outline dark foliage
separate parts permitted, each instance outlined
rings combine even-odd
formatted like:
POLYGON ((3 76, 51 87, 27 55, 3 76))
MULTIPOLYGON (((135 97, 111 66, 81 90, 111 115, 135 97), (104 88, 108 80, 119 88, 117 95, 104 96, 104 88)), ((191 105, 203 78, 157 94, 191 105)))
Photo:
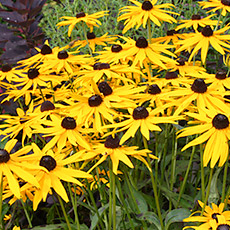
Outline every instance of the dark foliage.
POLYGON ((35 52, 34 47, 41 43, 44 36, 41 29, 37 26, 41 18, 40 13, 44 4, 45 4, 47 0, 18 0, 14 1, 10 0, 0 0, 0 2, 2 5, 0 9, 0 17, 5 23, 0 25, 0 51, 2 54, 0 57, 0 63, 3 64, 4 63, 13 64, 22 59, 26 58, 30 56, 35 52))

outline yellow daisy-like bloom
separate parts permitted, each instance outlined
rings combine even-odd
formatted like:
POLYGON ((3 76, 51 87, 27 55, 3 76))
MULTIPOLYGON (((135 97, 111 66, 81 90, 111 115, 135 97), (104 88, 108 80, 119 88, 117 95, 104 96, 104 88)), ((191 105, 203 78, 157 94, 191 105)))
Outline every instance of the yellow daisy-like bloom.
POLYGON ((34 176, 28 172, 28 169, 40 169, 40 167, 34 167, 30 164, 25 162, 21 162, 21 156, 27 154, 31 151, 32 147, 33 146, 26 146, 19 150, 13 153, 11 153, 12 149, 13 149, 17 142, 17 140, 13 139, 11 139, 11 140, 7 142, 4 148, 5 149, 0 149, 0 181, 4 175, 7 179, 9 186, 9 188, 15 196, 19 199, 21 198, 19 183, 16 178, 21 178, 25 181, 37 187, 40 187, 38 182, 34 176))
POLYGON ((200 31, 202 32, 197 32, 189 35, 192 35, 187 38, 187 39, 179 41, 178 42, 181 46, 177 51, 176 49, 176 53, 178 53, 184 50, 188 50, 192 48, 193 50, 191 53, 188 61, 190 62, 195 54, 201 49, 201 59, 202 63, 205 63, 206 59, 206 58, 210 44, 211 44, 214 49, 223 55, 225 54, 225 50, 229 51, 230 45, 223 41, 227 41, 230 40, 230 35, 226 35, 223 33, 230 29, 230 27, 226 26, 218 30, 214 31, 212 29, 210 26, 206 26, 200 31))
POLYGON ((118 17, 117 21, 125 20, 124 24, 125 26, 122 32, 123 34, 127 32, 130 28, 136 27, 137 30, 142 24, 145 29, 148 19, 150 19, 155 24, 160 27, 162 21, 171 23, 175 23, 178 21, 168 14, 178 14, 171 11, 168 11, 164 9, 167 8, 171 9, 175 6, 169 3, 157 5, 156 6, 157 0, 144 1, 143 3, 133 0, 128 0, 131 2, 137 6, 127 6, 123 7, 120 9, 120 13, 125 13, 118 17))
POLYGON ((81 125, 86 127, 88 129, 91 125, 95 133, 102 132, 102 127, 109 122, 109 123, 113 123, 115 118, 119 116, 117 112, 113 109, 108 107, 108 103, 104 103, 103 95, 99 94, 95 94, 88 96, 82 96, 75 94, 77 93, 72 93, 71 96, 72 101, 67 101, 70 105, 65 112, 76 118, 76 122, 81 125), (78 101, 77 103, 74 101, 78 101))
POLYGON ((96 13, 90 14, 89 14, 82 12, 77 13, 75 17, 71 17, 67 16, 61 17, 61 19, 66 19, 66 21, 59 22, 56 26, 59 28, 59 27, 67 25, 70 25, 68 31, 68 36, 70 37, 72 31, 76 24, 80 22, 85 22, 88 27, 90 28, 91 32, 93 31, 93 27, 99 27, 100 24, 101 26, 101 22, 98 20, 97 19, 109 14, 106 13, 109 11, 101 11, 96 13))
MULTIPOLYGON (((100 164, 106 160, 108 156, 109 156, 112 162, 113 173, 117 175, 118 171, 119 160, 120 161, 121 161, 129 167, 134 169, 134 167, 128 156, 132 156, 146 164, 146 165, 150 171, 152 171, 151 170, 148 164, 144 158, 144 157, 148 156, 146 155, 151 152, 151 151, 147 149, 140 150, 139 151, 137 146, 130 146, 132 147, 125 146, 121 146, 119 142, 121 141, 119 139, 117 135, 111 136, 111 135, 106 138, 106 141, 102 144, 95 144, 92 152, 85 153, 86 157, 89 157, 93 159, 97 156, 102 155, 100 159, 89 171, 91 171, 100 164)), ((158 158, 151 154, 150 153, 150 157, 153 159, 157 159, 158 158)))
POLYGON ((206 69, 200 66, 201 63, 196 61, 195 66, 193 62, 187 62, 185 58, 179 57, 176 61, 176 63, 167 63, 166 66, 170 71, 178 71, 181 76, 190 75, 196 76, 197 78, 202 77, 202 74, 207 71, 206 70, 206 69))
MULTIPOLYGON (((10 65, 6 64, 4 65, 3 65, 0 71, 0 81, 3 81, 5 78, 8 82, 12 82, 16 77, 17 79, 19 74, 20 76, 22 72, 22 69, 17 69, 17 67, 12 68, 10 65)), ((2 84, 1 82, 0 84, 2 84)))
MULTIPOLYGON (((40 170, 36 172, 36 178, 40 184, 40 188, 36 190, 34 195, 33 202, 33 209, 36 210, 38 205, 42 199, 45 201, 48 193, 51 193, 51 188, 53 188, 58 195, 66 202, 70 201, 69 200, 67 194, 64 187, 61 182, 61 180, 73 183, 77 185, 82 186, 81 182, 74 178, 91 178, 93 177, 89 174, 80 170, 75 169, 71 168, 67 168, 66 165, 79 161, 75 154, 71 156, 66 158, 66 154, 63 154, 58 152, 54 152, 50 150, 45 155, 44 152, 45 150, 42 151, 37 147, 33 149, 35 154, 29 155, 24 157, 24 160, 33 162, 35 166, 38 165, 43 167, 47 170, 40 170)), ((80 157, 84 151, 81 153, 75 153, 80 157)))
POLYGON ((17 226, 14 226, 12 230, 20 230, 21 228, 17 226))
POLYGON ((74 43, 72 47, 73 48, 77 46, 78 48, 79 49, 86 46, 89 42, 89 46, 94 53, 95 51, 95 47, 96 45, 107 46, 106 42, 110 43, 114 41, 117 38, 115 37, 108 36, 108 33, 104 34, 103 36, 97 37, 96 36, 94 32, 87 32, 87 40, 79 40, 74 43))
POLYGON ((210 10, 206 13, 212 12, 216 12, 217 10, 221 10, 221 15, 226 16, 226 13, 229 12, 230 12, 230 4, 229 0, 211 0, 207 1, 202 1, 198 3, 202 6, 203 9, 210 8, 214 8, 210 10))
POLYGON ((45 152, 47 151, 57 144, 58 150, 60 151, 66 146, 67 140, 73 145, 76 146, 81 145, 83 148, 90 149, 90 146, 87 140, 82 136, 80 132, 85 132, 82 128, 78 126, 76 121, 73 117, 69 117, 67 116, 63 118, 55 115, 50 115, 51 120, 43 120, 40 122, 48 127, 44 128, 36 128, 35 133, 46 134, 43 136, 54 136, 46 145, 43 150, 45 152))
POLYGON ((132 81, 125 76, 125 74, 129 74, 134 73, 141 74, 141 73, 135 66, 131 66, 118 64, 113 64, 97 62, 92 66, 89 65, 84 67, 86 68, 77 72, 78 78, 75 79, 73 84, 77 87, 82 85, 87 87, 88 86, 94 81, 96 83, 100 80, 113 80, 118 79, 116 80, 121 80, 126 83, 126 82, 130 82, 133 83, 133 81, 132 81))
POLYGON ((166 56, 162 55, 163 54, 173 57, 177 57, 173 53, 166 49, 172 48, 175 47, 171 45, 155 43, 149 44, 147 40, 142 36, 143 37, 139 37, 136 41, 130 38, 123 38, 126 42, 125 46, 126 48, 126 52, 124 52, 124 57, 127 58, 131 59, 133 61, 132 65, 137 66, 143 67, 143 64, 146 64, 147 67, 149 62, 155 65, 164 69, 166 69, 166 67, 164 63, 175 62, 175 61, 170 58, 166 56))
POLYGON ((185 114, 193 118, 194 118, 197 125, 185 128, 179 131, 178 138, 196 134, 201 134, 200 136, 190 142, 182 148, 182 151, 192 146, 197 145, 203 143, 207 141, 204 152, 203 159, 205 168, 211 160, 210 167, 213 168, 216 164, 219 159, 219 168, 226 162, 228 156, 229 150, 228 139, 229 141, 230 136, 229 115, 226 113, 220 112, 216 110, 203 110, 206 112, 194 113, 187 113, 185 114))
MULTIPOLYGON (((103 51, 98 51, 99 56, 96 57, 99 58, 100 62, 109 63, 113 63, 117 64, 118 63, 127 64, 128 61, 124 55, 127 49, 129 49, 130 48, 126 46, 119 41, 115 42, 114 43, 111 47, 105 47, 104 46, 103 51)), ((120 37, 122 38, 121 35, 120 37)))
POLYGON ((171 103, 177 106, 175 110, 174 115, 176 116, 178 115, 186 109, 190 105, 194 102, 196 103, 196 107, 200 110, 207 108, 205 107, 212 109, 214 108, 219 110, 222 111, 230 112, 230 108, 224 102, 224 98, 223 100, 224 93, 215 89, 211 88, 207 86, 204 80, 200 78, 194 80, 192 84, 188 86, 180 88, 168 93, 165 93, 165 96, 173 97, 177 100, 171 103))
POLYGON ((216 20, 211 20, 210 18, 214 16, 215 16, 215 14, 211 15, 208 16, 203 18, 198 14, 193 14, 190 20, 179 20, 180 25, 177 26, 175 30, 179 30, 183 28, 186 28, 193 27, 194 30, 197 31, 199 26, 202 27, 204 27, 208 25, 210 26, 214 26, 216 25, 218 21, 216 20))
POLYGON ((226 71, 220 69, 220 70, 217 71, 216 74, 206 74, 206 81, 207 83, 211 83, 209 87, 215 89, 219 90, 223 92, 227 91, 225 90, 227 89, 225 88, 230 89, 230 79, 227 75, 226 71))
POLYGON ((229 230, 230 228, 230 223, 229 218, 225 218, 225 216, 221 215, 217 215, 217 220, 219 221, 214 221, 210 222, 210 223, 212 230, 229 230))
MULTIPOLYGON (((3 138, 11 137, 9 138, 14 138, 18 135, 21 130, 22 132, 22 143, 23 145, 26 137, 31 138, 32 136, 32 127, 36 121, 32 119, 33 117, 32 113, 33 109, 33 105, 32 103, 27 111, 23 111, 20 107, 16 109, 17 115, 15 116, 4 114, 0 115, 0 118, 5 122, 2 124, 0 124, 0 128, 5 130, 1 131, 1 134, 6 136, 3 138)), ((42 126, 37 124, 37 128, 42 128, 42 126)))
POLYGON ((139 106, 133 109, 128 109, 129 115, 124 115, 127 119, 118 123, 113 124, 105 126, 104 128, 117 128, 123 127, 120 129, 112 131, 112 133, 127 130, 120 140, 120 144, 122 144, 131 137, 134 137, 138 129, 140 128, 140 131, 144 137, 148 140, 150 139, 150 131, 161 131, 161 128, 155 124, 166 123, 176 123, 175 120, 179 118, 177 117, 163 117, 155 116, 162 110, 158 109, 152 110, 150 108, 146 108, 142 106, 139 106))
MULTIPOLYGON (((187 226, 182 229, 192 228, 198 230, 207 230, 211 229, 216 230, 216 228, 211 228, 214 226, 218 223, 219 223, 219 220, 223 218, 225 220, 230 220, 230 211, 223 211, 224 209, 224 203, 221 203, 218 207, 216 204, 212 203, 212 208, 208 206, 205 206, 204 212, 203 216, 194 216, 194 214, 201 213, 201 211, 196 211, 195 213, 191 214, 191 216, 183 220, 183 222, 206 222, 198 226, 187 226)), ((202 202, 198 200, 199 205, 203 208, 204 205, 203 202, 202 202)), ((225 229, 230 229, 228 228, 222 228, 225 229)), ((221 230, 221 228, 218 229, 221 230)))

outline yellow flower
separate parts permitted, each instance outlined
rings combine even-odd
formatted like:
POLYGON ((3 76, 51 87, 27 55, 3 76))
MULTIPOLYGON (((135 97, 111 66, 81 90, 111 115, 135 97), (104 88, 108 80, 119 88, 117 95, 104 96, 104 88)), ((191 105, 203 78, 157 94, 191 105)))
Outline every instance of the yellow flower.
POLYGON ((229 151, 229 147, 228 143, 230 136, 229 115, 226 113, 220 112, 216 110, 202 110, 205 112, 195 113, 187 113, 185 114, 195 119, 196 125, 185 128, 179 131, 178 138, 192 135, 197 134, 202 134, 190 142, 183 147, 182 150, 183 151, 189 147, 203 143, 207 141, 204 152, 203 157, 204 166, 206 167, 211 160, 210 167, 213 168, 216 164, 219 159, 219 168, 226 162, 228 155, 229 151))
POLYGON ((211 0, 207 1, 202 1, 198 3, 202 6, 203 9, 210 8, 214 8, 210 10, 206 13, 212 12, 216 12, 217 10, 221 10, 221 15, 226 16, 226 13, 229 12, 230 12, 230 5, 229 0, 211 0))
POLYGON ((4 148, 5 149, 0 149, 0 180, 2 179, 1 177, 5 176, 7 179, 7 183, 8 181, 9 188, 15 196, 19 199, 21 198, 19 183, 16 178, 21 178, 25 181, 37 187, 40 187, 39 183, 33 175, 24 169, 39 169, 40 167, 41 166, 35 167, 31 166, 31 164, 25 162, 21 162, 21 156, 27 154, 31 151, 32 147, 33 146, 26 146, 19 150, 13 153, 10 153, 17 142, 17 140, 13 139, 11 139, 11 140, 7 142, 4 148))
POLYGON ((203 27, 207 26, 207 25, 211 26, 215 26, 216 25, 218 21, 216 20, 211 20, 210 18, 214 16, 215 16, 215 14, 211 15, 208 16, 203 18, 198 14, 193 14, 195 15, 192 15, 191 19, 187 20, 179 20, 179 21, 181 24, 177 26, 175 30, 179 30, 183 28, 185 28, 194 27, 192 28, 196 31, 198 30, 198 26, 203 27))
POLYGON ((147 22, 149 18, 155 24, 159 26, 161 26, 162 21, 171 23, 175 23, 178 21, 168 14, 177 14, 173 12, 165 10, 165 8, 169 8, 169 9, 174 7, 174 5, 168 3, 159 5, 156 5, 157 1, 157 0, 144 1, 143 3, 133 0, 128 0, 137 6, 127 6, 123 7, 120 9, 120 13, 125 13, 118 17, 118 21, 125 20, 125 23, 124 21, 125 26, 122 32, 122 33, 126 33, 129 29, 135 27, 135 25, 137 30, 142 24, 145 29, 147 22))
POLYGON ((193 49, 192 53, 191 53, 188 61, 190 62, 195 54, 201 49, 201 59, 202 63, 205 63, 206 59, 206 58, 210 44, 211 44, 213 48, 223 55, 225 54, 225 50, 228 50, 225 48, 230 48, 230 45, 223 41, 227 41, 230 39, 230 35, 225 35, 224 32, 228 30, 229 30, 230 26, 225 26, 225 27, 215 31, 214 32, 210 26, 206 26, 200 31, 202 32, 197 32, 192 34, 187 38, 178 42, 181 46, 177 51, 176 49, 176 53, 186 50, 193 49))
POLYGON ((94 32, 87 32, 87 40, 79 40, 74 43, 72 47, 73 48, 77 46, 78 46, 78 50, 79 49, 86 46, 89 42, 89 46, 94 53, 95 51, 95 47, 96 45, 107 46, 106 42, 110 43, 116 39, 116 37, 114 37, 108 36, 108 33, 104 34, 103 36, 97 37, 96 36, 94 32))
POLYGON ((93 14, 89 14, 82 12, 77 13, 75 17, 71 17, 67 16, 61 17, 61 19, 66 19, 66 21, 59 22, 57 25, 58 28, 62 26, 69 25, 70 25, 68 31, 68 36, 70 36, 73 29, 77 23, 81 22, 85 22, 86 24, 90 29, 92 32, 94 25, 95 27, 99 27, 100 24, 101 26, 101 22, 98 20, 97 19, 106 15, 108 11, 101 11, 93 14))
MULTIPOLYGON (((98 156, 102 155, 98 162, 88 171, 90 172, 96 167, 107 159, 109 156, 112 162, 112 169, 114 174, 118 174, 118 169, 119 161, 121 161, 129 167, 134 169, 134 167, 128 156, 132 156, 146 164, 146 165, 151 172, 151 169, 146 161, 143 157, 152 151, 146 149, 140 150, 139 151, 137 146, 132 146, 130 147, 126 146, 122 146, 120 145, 120 141, 117 135, 112 136, 112 135, 108 136, 103 144, 100 143, 93 146, 93 150, 88 152, 89 153, 85 153, 86 157, 94 159, 97 155, 98 156)), ((157 159, 158 158, 151 154, 150 153, 150 157, 153 159, 157 159)))
MULTIPOLYGON (((219 220, 222 220, 222 225, 223 223, 223 219, 230 220, 230 211, 225 211, 223 212, 224 207, 224 203, 221 203, 218 207, 216 204, 212 203, 212 208, 208 206, 205 206, 204 212, 203 216, 196 216, 193 214, 200 213, 202 212, 200 211, 198 211, 191 214, 191 216, 183 220, 185 222, 206 222, 198 226, 188 226, 182 229, 192 228, 196 230, 207 230, 211 229, 220 230, 223 228, 218 228, 213 228, 213 226, 219 225, 219 220)), ((203 208, 204 204, 200 201, 198 200, 199 205, 203 208)), ((223 229, 230 229, 228 228, 224 228, 223 229)), ((228 223, 230 222, 228 221, 227 221, 228 223)))

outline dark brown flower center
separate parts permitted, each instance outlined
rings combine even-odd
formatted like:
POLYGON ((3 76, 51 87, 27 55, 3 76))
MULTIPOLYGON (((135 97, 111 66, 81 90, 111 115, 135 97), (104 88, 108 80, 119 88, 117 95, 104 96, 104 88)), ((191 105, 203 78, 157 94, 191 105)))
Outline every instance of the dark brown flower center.
POLYGON ((211 215, 212 219, 215 219, 218 224, 218 220, 217 216, 221 214, 218 213, 214 213, 211 215))
POLYGON ((88 100, 88 103, 90 107, 96 107, 100 105, 103 101, 103 100, 100 95, 94 94, 96 95, 91 96, 88 100))
POLYGON ((144 119, 148 117, 149 115, 149 113, 145 107, 140 106, 136 108, 135 108, 132 115, 134 119, 135 120, 144 119))
POLYGON ((83 12, 80 12, 76 14, 76 18, 86 17, 85 16, 87 15, 83 12))
POLYGON ((96 63, 93 65, 93 69, 96 70, 109 69, 110 67, 111 66, 107 63, 103 63, 100 62, 96 63))
POLYGON ((87 39, 95 39, 96 37, 97 36, 93 33, 95 32, 87 32, 87 39))
POLYGON ((115 53, 117 53, 121 51, 123 49, 121 45, 114 45, 111 47, 111 51, 115 53))
POLYGON ((7 163, 10 159, 10 154, 5 150, 4 149, 0 149, 0 163, 7 163))
POLYGON ((69 57, 68 52, 64 50, 60 51, 58 53, 58 59, 65 59, 69 57))
POLYGON ((6 64, 7 65, 3 65, 1 70, 3 71, 1 72, 8 72, 12 69, 10 65, 6 64))
POLYGON ((184 66, 186 61, 185 58, 180 58, 176 61, 179 63, 178 66, 184 66))
POLYGON ((66 129, 75 129, 77 125, 75 119, 72 117, 66 117, 62 120, 61 125, 62 127, 66 129))
POLYGON ((208 25, 206 25, 201 31, 202 35, 206 37, 209 37, 213 35, 213 31, 211 27, 208 25))
POLYGON ((46 45, 45 43, 42 47, 41 52, 39 52, 43 55, 51 54, 52 52, 52 48, 51 50, 50 46, 46 45))
POLYGON ((100 82, 98 85, 99 91, 105 96, 111 95, 113 91, 112 89, 107 82, 103 81, 104 82, 100 82))
POLYGON ((153 84, 149 86, 148 93, 154 95, 162 93, 161 92, 161 90, 157 84, 153 84))
POLYGON ((230 0, 221 0, 221 3, 226 6, 230 6, 230 0))
POLYGON ((52 110, 56 109, 55 108, 55 107, 53 103, 49 101, 45 101, 41 104, 40 111, 42 112, 52 110))
POLYGON ((230 228, 230 226, 226 224, 221 224, 215 229, 218 230, 229 230, 230 228))
POLYGON ((222 70, 220 70, 216 73, 215 77, 220 80, 226 79, 227 77, 226 72, 222 70))
POLYGON ((148 41, 142 36, 138 38, 136 42, 136 47, 140 48, 144 48, 148 47, 148 41))
POLYGON ((203 79, 195 79, 191 87, 192 91, 193 91, 197 93, 205 93, 207 90, 207 85, 205 83, 203 79))
POLYGON ((215 127, 217 129, 224 129, 228 127, 229 125, 229 121, 228 117, 223 114, 218 114, 213 118, 212 123, 213 127, 215 127))
POLYGON ((108 148, 114 149, 119 147, 120 146, 119 144, 120 140, 116 134, 114 137, 111 135, 107 137, 105 142, 104 145, 107 149, 108 148))
POLYGON ((40 166, 41 166, 45 167, 48 171, 52 171, 54 168, 55 170, 55 168, 57 164, 56 165, 56 161, 52 156, 46 155, 48 156, 42 156, 41 160, 40 158, 40 164, 39 162, 40 166))
POLYGON ((37 68, 32 68, 28 70, 28 78, 30 79, 34 79, 39 76, 39 72, 37 68))
POLYGON ((170 80, 170 79, 174 79, 178 78, 178 74, 175 72, 170 72, 170 71, 166 73, 165 78, 165 79, 170 80))
POLYGON ((201 16, 197 14, 193 14, 195 15, 192 15, 191 19, 194 20, 200 20, 201 18, 201 16))
POLYGON ((153 7, 152 3, 149 1, 144 1, 142 5, 142 9, 146 11, 150 11, 153 7))
POLYGON ((172 35, 177 34, 177 31, 173 30, 169 30, 165 33, 167 33, 167 36, 174 36, 172 35))

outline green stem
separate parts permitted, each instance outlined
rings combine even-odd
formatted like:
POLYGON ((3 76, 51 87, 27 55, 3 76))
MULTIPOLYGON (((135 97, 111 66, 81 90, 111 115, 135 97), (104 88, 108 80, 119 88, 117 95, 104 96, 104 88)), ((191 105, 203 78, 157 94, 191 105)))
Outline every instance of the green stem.
POLYGON ((211 168, 210 173, 208 184, 206 193, 204 202, 202 210, 201 215, 202 216, 205 209, 205 207, 207 203, 210 191, 211 184, 213 172, 213 168, 211 168))
POLYGON ((38 88, 41 94, 43 101, 47 101, 46 100, 42 92, 41 86, 38 84, 38 88))
MULTIPOLYGON (((68 188, 72 204, 74 212, 75 218, 75 222, 77 226, 77 229, 80 230, 80 226, 77 210, 77 203, 74 201, 76 201, 73 196, 73 193, 71 189, 70 183, 68 181, 68 188)), ((74 191, 75 193, 77 192, 75 191, 74 191)))
POLYGON ((115 175, 112 171, 112 192, 113 208, 113 229, 116 229, 116 185, 115 181, 116 177, 115 179, 115 175))
POLYGON ((224 210, 226 208, 230 194, 230 186, 229 186, 225 197, 224 204, 224 210))
POLYGON ((124 198, 122 189, 121 188, 121 184, 118 178, 116 181, 116 183, 118 190, 119 194, 122 204, 123 205, 125 210, 128 217, 129 222, 131 225, 131 229, 134 230, 135 230, 133 223, 133 222, 129 213, 129 211, 124 198))
POLYGON ((70 222, 69 221, 65 208, 62 200, 59 195, 57 195, 59 202, 61 206, 62 211, 64 215, 68 229, 69 230, 71 230, 70 222))
MULTIPOLYGON (((150 173, 152 185, 155 199, 158 215, 160 221, 161 227, 162 230, 164 229, 163 219, 162 218, 160 206, 158 197, 157 188, 154 178, 152 170, 150 173)), ((148 145, 147 140, 143 135, 143 141, 145 149, 148 149, 148 145)), ((147 155, 147 160, 150 167, 151 167, 151 163, 150 158, 148 152, 147 155)))
POLYGON ((201 143, 200 146, 200 161, 201 165, 200 163, 201 167, 201 187, 202 201, 205 199, 205 180, 204 173, 203 158, 203 147, 201 143))
POLYGON ((220 12, 218 19, 218 21, 215 27, 214 31, 216 31, 218 28, 220 21, 221 17, 221 13, 220 12))
POLYGON ((183 193, 184 193, 186 182, 187 184, 187 181, 190 169, 193 161, 193 157, 195 153, 195 146, 193 146, 192 151, 189 162, 187 168, 183 181, 182 185, 180 189, 179 196, 177 202, 176 208, 178 208, 179 204, 181 198, 183 193))
POLYGON ((87 34, 84 22, 82 22, 83 33, 86 40, 88 49, 91 56, 93 57, 92 51, 89 45, 88 38, 87 39, 87 34))
POLYGON ((226 161, 224 169, 223 183, 222 188, 222 192, 221 203, 225 202, 224 201, 225 195, 226 184, 227 178, 228 165, 228 161, 226 161))
POLYGON ((113 171, 112 173, 112 164, 110 159, 109 164, 109 174, 110 182, 109 197, 109 227, 108 225, 109 230, 113 229, 112 228, 112 217, 113 203, 112 198, 113 200, 112 196, 113 190, 112 192, 113 187, 112 189, 113 185, 112 178, 113 171))
MULTIPOLYGON (((170 182, 171 180, 170 187, 170 191, 174 192, 173 191, 173 188, 175 177, 176 162, 177 148, 177 140, 175 136, 175 131, 174 129, 173 136, 174 144, 174 148, 172 152, 174 153, 172 153, 171 166, 171 177, 170 182)), ((172 202, 170 202, 171 206, 170 204, 170 209, 168 210, 171 210, 172 202)))
POLYGON ((27 219, 29 226, 31 229, 33 227, 30 219, 29 215, 25 206, 25 204, 21 198, 20 200, 22 205, 27 219))

